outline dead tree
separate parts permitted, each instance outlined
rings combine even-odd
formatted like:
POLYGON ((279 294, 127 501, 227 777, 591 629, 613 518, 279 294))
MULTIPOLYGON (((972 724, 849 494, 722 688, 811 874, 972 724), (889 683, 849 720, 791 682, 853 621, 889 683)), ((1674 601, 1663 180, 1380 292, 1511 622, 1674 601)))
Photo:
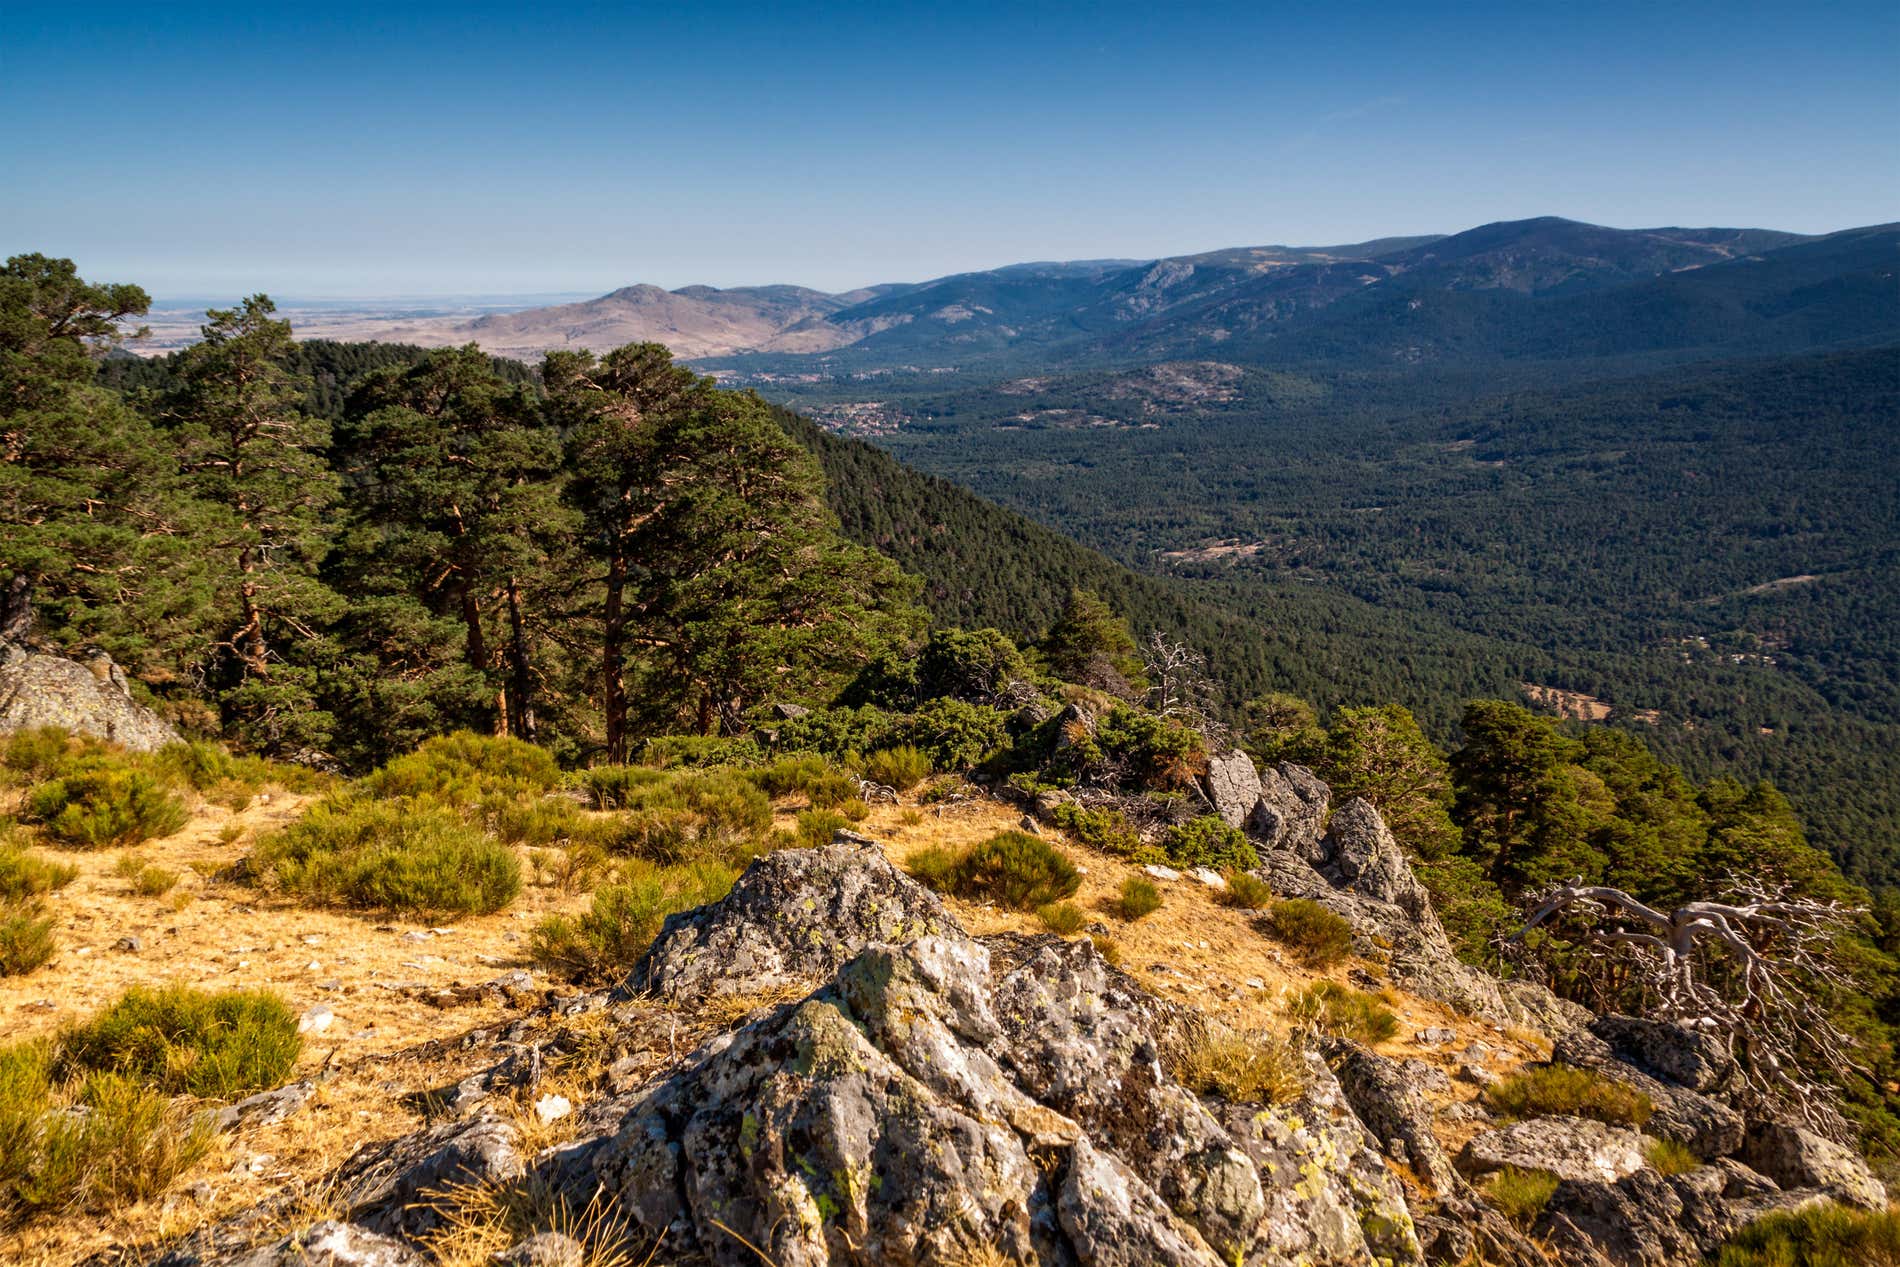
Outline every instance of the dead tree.
POLYGON ((1826 1079, 1868 1076, 1852 1055, 1857 1044, 1832 1021, 1826 1006, 1829 994, 1854 987, 1834 950, 1837 942, 1864 912, 1838 902, 1807 899, 1746 879, 1730 879, 1727 901, 1696 901, 1665 912, 1619 889, 1571 881, 1542 893, 1512 942, 1521 946, 1528 931, 1570 917, 1563 932, 1599 963, 1620 962, 1641 992, 1647 1015, 1713 1035, 1724 1043, 1743 1081, 1742 1098, 1779 1115, 1793 1115, 1830 1138, 1842 1139, 1850 1129, 1833 1104, 1839 1093, 1826 1079))
POLYGON ((1177 718, 1198 730, 1214 744, 1224 744, 1227 738, 1225 725, 1219 720, 1216 689, 1208 675, 1205 656, 1160 630, 1154 630, 1140 650, 1151 686, 1149 700, 1151 710, 1160 716, 1177 718))

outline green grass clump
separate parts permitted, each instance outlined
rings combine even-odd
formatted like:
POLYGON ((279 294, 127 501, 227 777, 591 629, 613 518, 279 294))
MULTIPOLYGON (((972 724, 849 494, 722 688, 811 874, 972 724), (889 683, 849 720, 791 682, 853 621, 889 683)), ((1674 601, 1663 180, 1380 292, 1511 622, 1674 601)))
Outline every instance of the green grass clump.
POLYGON ((793 831, 798 843, 805 847, 819 847, 831 843, 835 833, 849 827, 851 821, 842 813, 833 810, 813 808, 803 811, 795 816, 793 831))
POLYGON ((185 804, 160 777, 110 757, 94 757, 71 766, 62 775, 39 784, 26 794, 22 818, 39 825, 48 837, 60 843, 77 848, 125 847, 177 831, 189 820, 185 804))
POLYGON ((1900 1211, 1864 1211, 1827 1203, 1796 1212, 1770 1215, 1740 1230, 1713 1259, 1715 1267, 1900 1267, 1900 1211))
POLYGON ((0 901, 13 902, 35 897, 63 888, 77 878, 78 868, 69 864, 53 861, 9 841, 0 841, 0 901))
POLYGON ((626 808, 641 795, 643 789, 668 783, 670 777, 660 770, 643 766, 607 765, 593 767, 576 772, 572 778, 586 792, 596 810, 617 810, 626 808))
POLYGON ((1051 815, 1053 823, 1083 844, 1122 857, 1135 857, 1141 850, 1141 843, 1138 835, 1121 812, 1111 809, 1087 809, 1073 802, 1066 802, 1056 806, 1051 815))
POLYGON ((180 881, 180 873, 148 863, 133 853, 121 854, 114 867, 114 873, 129 882, 132 891, 144 896, 159 896, 170 891, 180 881))
POLYGON ((37 899, 28 898, 0 903, 0 977, 23 975, 49 962, 57 952, 58 945, 54 918, 45 914, 44 909, 37 899))
POLYGON ((933 772, 931 763, 927 755, 913 745, 902 745, 872 752, 863 762, 863 777, 873 782, 886 785, 900 793, 908 791, 929 777, 933 772))
POLYGON ((1119 892, 1117 908, 1122 918, 1130 921, 1137 920, 1159 909, 1162 903, 1160 892, 1153 882, 1142 876, 1130 876, 1124 880, 1119 892))
POLYGON ((1260 865, 1257 852, 1245 834, 1216 816, 1208 815, 1171 827, 1164 837, 1163 848, 1170 862, 1181 867, 1204 867, 1219 871, 1248 871, 1260 865))
POLYGON ((912 857, 910 873, 929 887, 971 900, 987 900, 1024 912, 1074 896, 1080 885, 1080 874, 1061 852, 1041 838, 1010 830, 960 851, 928 849, 912 857))
POLYGON ((58 727, 42 727, 13 733, 0 741, 0 769, 5 771, 9 781, 20 784, 35 784, 58 776, 80 761, 105 755, 110 751, 102 741, 74 734, 58 727))
POLYGON ((1486 1089, 1482 1095, 1490 1109, 1508 1118, 1528 1118, 1555 1115, 1588 1117, 1612 1125, 1642 1127, 1654 1109, 1648 1095, 1592 1071, 1561 1064, 1550 1064, 1512 1074, 1486 1089))
POLYGON ((764 761, 764 752, 753 738, 697 735, 669 735, 649 739, 643 746, 640 756, 641 764, 664 769, 685 767, 701 769, 734 766, 752 766, 764 761))
POLYGON ((493 913, 514 900, 521 888, 520 862, 513 851, 447 808, 429 801, 382 801, 347 795, 320 801, 299 820, 261 840, 250 858, 255 873, 284 889, 317 903, 440 917, 493 913))
POLYGON ((1311 899, 1293 898, 1274 903, 1269 911, 1268 918, 1272 933, 1308 967, 1322 968, 1331 966, 1343 960, 1351 950, 1351 927, 1345 919, 1311 899))
POLYGON ((489 798, 538 796, 559 786, 562 777, 553 756, 544 749, 511 737, 481 735, 466 731, 428 739, 416 751, 395 759, 360 781, 361 788, 371 796, 384 799, 425 796, 457 806, 475 805, 489 798))
POLYGON ((607 982, 624 975, 650 946, 668 915, 723 899, 737 877, 735 871, 714 861, 699 861, 676 866, 660 866, 643 862, 630 864, 620 882, 596 890, 590 910, 577 917, 550 916, 541 921, 532 933, 531 948, 535 960, 550 970, 577 981, 607 982))
POLYGON ((191 1107, 123 1073, 95 1072, 61 1082, 54 1077, 52 1046, 41 1041, 0 1048, 0 1215, 13 1222, 36 1215, 107 1209, 156 1196, 212 1149, 216 1135, 211 1123, 191 1107))
POLYGON ((1376 996, 1329 981, 1319 981, 1306 988, 1290 1004, 1289 1013, 1297 1020, 1311 1025, 1320 1032, 1368 1044, 1384 1042, 1395 1036, 1399 1027, 1398 1017, 1376 996))
POLYGON ((1646 1159, 1652 1168, 1667 1176, 1684 1174, 1699 1168, 1704 1162, 1690 1147, 1675 1140, 1654 1139, 1647 1142, 1645 1154, 1646 1159))
POLYGON ((1490 1176, 1481 1190, 1487 1200, 1509 1219, 1521 1226, 1529 1226, 1544 1209, 1560 1183, 1558 1177, 1545 1171, 1510 1167, 1506 1167, 1490 1176))
POLYGON ((1073 903, 1065 901, 1043 904, 1036 909, 1036 915, 1045 928, 1059 935, 1068 936, 1080 932, 1087 923, 1087 918, 1083 911, 1073 903))
POLYGON ((752 846, 772 827, 772 808, 768 796, 757 784, 737 773, 723 770, 665 773, 633 767, 598 767, 582 776, 597 804, 619 811, 613 818, 579 825, 576 836, 614 852, 670 864, 708 855, 739 862, 758 850, 752 846))
POLYGON ((1291 1102, 1302 1093, 1305 1073, 1298 1052, 1288 1042, 1266 1034, 1244 1034, 1220 1028, 1210 1028, 1180 1058, 1175 1073, 1179 1082, 1202 1095, 1216 1095, 1236 1103, 1278 1104, 1291 1102))
POLYGON ((296 1016, 278 995, 264 990, 209 993, 180 984, 158 988, 132 987, 115 1005, 86 1022, 67 1028, 57 1037, 56 1075, 126 1074, 168 1094, 187 1094, 226 1101, 283 1084, 303 1047, 296 1016))
POLYGON ((1233 871, 1225 876, 1226 886, 1219 894, 1219 900, 1222 904, 1242 909, 1257 910, 1266 909, 1273 900, 1272 890, 1268 883, 1245 871, 1233 871))

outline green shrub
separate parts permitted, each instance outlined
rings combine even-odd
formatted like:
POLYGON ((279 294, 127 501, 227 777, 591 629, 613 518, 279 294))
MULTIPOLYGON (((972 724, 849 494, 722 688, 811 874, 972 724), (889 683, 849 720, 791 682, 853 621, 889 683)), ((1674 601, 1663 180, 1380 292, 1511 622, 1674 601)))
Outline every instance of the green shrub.
POLYGON ((1152 881, 1142 876, 1130 876, 1125 879, 1119 890, 1118 910, 1123 920, 1137 920, 1159 909, 1162 903, 1160 892, 1152 881))
POLYGON ((1296 1100, 1303 1091, 1305 1073, 1299 1053, 1287 1042, 1266 1034, 1244 1034, 1212 1026, 1181 1055, 1174 1073, 1182 1084, 1202 1095, 1217 1095, 1234 1103, 1281 1104, 1296 1100))
POLYGON ((1069 936, 1081 931, 1087 923, 1087 918, 1083 911, 1071 901, 1044 903, 1036 908, 1036 915, 1045 928, 1059 935, 1069 936))
POLYGON ((42 895, 63 888, 77 878, 78 867, 50 860, 10 842, 0 843, 0 901, 11 902, 42 895))
POLYGON ((1164 718, 1119 704, 1096 722, 1093 736, 1075 748, 1073 759, 1108 774, 1125 786, 1158 791, 1187 789, 1206 768, 1205 741, 1201 735, 1172 718, 1164 718))
POLYGON ((1864 1211, 1823 1203, 1792 1213, 1772 1214, 1743 1228, 1720 1250, 1714 1261, 1715 1267, 1900 1267, 1900 1213, 1892 1210, 1864 1211))
POLYGON ((511 737, 481 735, 466 731, 428 739, 414 752, 395 759, 359 782, 364 792, 383 799, 427 796, 452 805, 470 807, 491 796, 538 796, 557 787, 562 779, 554 757, 543 748, 511 737))
POLYGON ((1235 871, 1225 875, 1226 887, 1219 893, 1219 900, 1222 904, 1242 909, 1262 910, 1267 908, 1273 897, 1270 884, 1247 872, 1235 871))
POLYGON ((1092 934, 1090 939, 1097 953, 1110 967, 1119 967, 1123 957, 1119 943, 1107 936, 1092 934))
POLYGON ((324 783, 327 777, 307 767, 274 762, 256 756, 232 754, 219 745, 198 740, 165 746, 149 758, 153 770, 176 783, 187 785, 213 802, 235 810, 243 809, 260 789, 271 783, 296 791, 310 791, 324 783))
POLYGON ((651 738, 643 745, 640 757, 641 764, 664 769, 685 767, 699 769, 734 766, 747 767, 759 764, 766 756, 755 740, 747 736, 668 735, 651 738))
POLYGON ((799 717, 771 724, 776 730, 778 751, 789 753, 811 752, 838 759, 848 753, 869 751, 892 744, 893 715, 881 708, 867 705, 814 709, 799 717))
POLYGON ((644 789, 669 783, 669 776, 659 770, 642 766, 609 765, 592 767, 575 773, 574 779, 587 793, 596 810, 615 810, 624 808, 644 789))
POLYGON ((88 1209, 101 1210, 157 1196, 179 1175, 202 1159, 213 1146, 216 1131, 206 1116, 125 1074, 92 1073, 61 1085, 51 1074, 52 1051, 47 1043, 29 1042, 0 1049, 0 1213, 15 1220, 36 1214, 88 1209))
POLYGON ((1030 668, 1014 641, 997 629, 984 628, 975 630, 941 629, 933 631, 917 658, 915 685, 918 698, 925 700, 947 697, 978 703, 990 703, 1012 682, 1029 680, 1030 668))
POLYGON ((303 1047, 296 1016, 278 995, 267 991, 206 992, 180 984, 157 988, 133 987, 113 1006, 88 1021, 63 1030, 57 1039, 56 1075, 104 1072, 130 1075, 166 1093, 229 1100, 283 1084, 303 1047))
POLYGON ((575 918, 548 916, 532 933, 531 950, 537 962, 573 980, 608 981, 625 975, 653 941, 668 915, 718 901, 728 893, 737 875, 731 868, 704 861, 669 867, 635 863, 619 883, 601 888, 594 895, 590 910, 575 918))
POLYGON ((1218 871, 1248 871, 1260 865, 1256 850, 1245 834, 1216 816, 1208 815, 1170 827, 1164 839, 1163 849, 1174 866, 1203 867, 1218 871))
POLYGON ((0 903, 0 977, 23 975, 49 962, 57 952, 56 920, 44 913, 44 909, 35 898, 0 903))
POLYGON ((189 819, 185 804, 158 777, 110 758, 90 758, 32 789, 25 798, 23 818, 41 825, 47 836, 74 847, 95 848, 132 845, 180 830, 189 819))
POLYGON ((879 749, 864 760, 863 777, 873 782, 886 785, 900 793, 906 792, 933 774, 929 758, 913 745, 901 745, 894 748, 879 749))
POLYGON ((384 801, 345 796, 319 802, 297 821, 261 840, 250 858, 253 869, 285 889, 319 903, 441 917, 491 913, 506 906, 521 891, 520 863, 514 852, 449 809, 429 801, 384 801))
POLYGON ((828 809, 809 809, 796 815, 794 821, 794 833, 800 845, 807 847, 817 847, 829 844, 837 831, 846 829, 851 823, 845 815, 828 809))
POLYGON ((898 719, 892 728, 898 744, 917 747, 937 770, 964 771, 979 766, 1006 746, 1008 714, 998 709, 948 698, 927 701, 908 717, 898 719))
POLYGON ((107 749, 99 741, 75 735, 59 727, 42 727, 16 732, 0 740, 0 766, 21 783, 38 783, 57 776, 78 760, 103 754, 107 749))
POLYGON ((857 780, 845 772, 832 770, 808 781, 803 789, 811 806, 816 809, 838 809, 848 802, 858 798, 860 789, 857 780))
POLYGON ((1556 1175, 1543 1171, 1508 1166, 1490 1176, 1483 1188, 1483 1194, 1490 1203, 1508 1218, 1521 1226, 1529 1226, 1544 1209, 1560 1183, 1556 1175))
POLYGON ((1688 1146, 1677 1141, 1665 1139, 1654 1139, 1647 1142, 1645 1153, 1646 1159, 1651 1167, 1666 1176, 1685 1174, 1698 1168, 1703 1164, 1702 1159, 1688 1146))
POLYGON ((569 839, 585 831, 583 814, 570 800, 558 797, 543 797, 534 799, 492 798, 482 808, 481 818, 488 829, 505 843, 532 846, 544 846, 569 839))
POLYGON ((1071 897, 1080 887, 1080 874, 1061 852, 1041 838, 1010 830, 958 852, 929 848, 912 857, 909 868, 912 875, 932 888, 971 900, 987 900, 1024 912, 1071 897))
POLYGON ((1399 1030, 1398 1017, 1375 996, 1329 981, 1318 981, 1309 986, 1294 999, 1289 1008, 1290 1014, 1297 1020, 1311 1025, 1320 1032, 1366 1044, 1375 1044, 1391 1040, 1399 1030))
POLYGON ((1272 933, 1307 966, 1321 968, 1330 966, 1345 958, 1351 949, 1351 926, 1345 919, 1311 899, 1294 898, 1277 902, 1270 908, 1268 918, 1272 933))
POLYGON ((836 772, 830 761, 817 753, 803 752, 780 758, 770 763, 744 772, 744 776, 771 798, 781 798, 799 794, 807 794, 814 781, 830 777, 836 772))
POLYGON ((1482 1097, 1494 1111, 1507 1118, 1528 1118, 1562 1114, 1595 1119, 1613 1125, 1642 1126, 1649 1118, 1654 1107, 1646 1094, 1592 1071, 1561 1064, 1551 1064, 1513 1073, 1485 1090, 1482 1097))
POLYGON ((119 857, 114 869, 115 874, 129 881, 133 891, 144 896, 158 896, 170 891, 180 879, 180 873, 147 863, 130 852, 119 857))
POLYGON ((1053 823, 1083 844, 1122 857, 1136 857, 1142 849, 1139 837, 1121 811, 1107 808, 1088 809, 1074 802, 1065 802, 1056 806, 1052 814, 1053 823))

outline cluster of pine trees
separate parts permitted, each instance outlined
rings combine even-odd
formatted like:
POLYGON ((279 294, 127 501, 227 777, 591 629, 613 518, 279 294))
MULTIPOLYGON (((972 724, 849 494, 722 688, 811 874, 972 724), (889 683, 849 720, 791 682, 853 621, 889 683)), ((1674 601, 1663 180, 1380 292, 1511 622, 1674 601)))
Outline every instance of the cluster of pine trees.
POLYGON ((68 261, 25 254, 0 271, 0 546, 7 634, 108 651, 178 720, 270 755, 324 753, 352 766, 372 763, 456 727, 515 734, 571 756, 593 751, 619 761, 641 734, 735 730, 762 703, 826 699, 856 667, 922 630, 916 583, 882 555, 844 540, 826 506, 820 467, 755 395, 717 391, 655 344, 548 356, 537 385, 471 347, 380 366, 340 391, 335 424, 314 408, 306 358, 264 295, 208 314, 201 341, 172 359, 152 384, 121 394, 97 382, 98 356, 150 302, 137 286, 87 283, 68 261))

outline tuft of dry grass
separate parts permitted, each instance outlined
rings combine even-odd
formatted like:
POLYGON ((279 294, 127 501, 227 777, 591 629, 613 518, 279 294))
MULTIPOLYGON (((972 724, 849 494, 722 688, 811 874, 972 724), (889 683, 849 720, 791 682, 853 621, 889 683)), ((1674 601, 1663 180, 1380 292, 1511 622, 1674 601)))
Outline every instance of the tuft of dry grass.
POLYGON ((1304 1068, 1298 1052, 1288 1041, 1268 1034, 1246 1034, 1212 1026, 1181 1057, 1175 1073, 1181 1083, 1200 1094, 1214 1094, 1233 1102, 1270 1104, 1287 1103, 1297 1098, 1304 1086, 1304 1068))
POLYGON ((419 1239, 439 1267, 490 1267, 496 1255, 523 1239, 540 1232, 556 1232, 573 1239, 581 1248, 581 1267, 648 1267, 658 1250, 658 1241, 641 1252, 636 1244, 640 1236, 626 1215, 597 1188, 585 1206, 576 1206, 572 1200, 541 1182, 524 1181, 501 1185, 464 1183, 451 1185, 426 1193, 418 1203, 436 1216, 437 1226, 419 1239))

